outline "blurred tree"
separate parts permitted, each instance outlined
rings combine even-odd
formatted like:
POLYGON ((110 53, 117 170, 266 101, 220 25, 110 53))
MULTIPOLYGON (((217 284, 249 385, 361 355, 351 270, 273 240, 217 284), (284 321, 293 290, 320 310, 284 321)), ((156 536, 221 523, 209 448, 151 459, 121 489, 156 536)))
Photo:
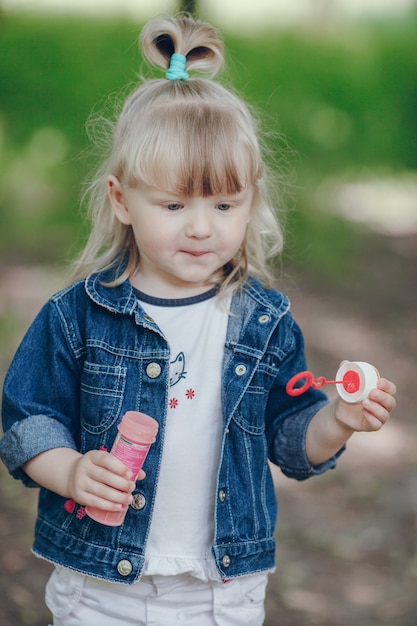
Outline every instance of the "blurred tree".
POLYGON ((198 0, 180 0, 179 4, 179 8, 180 12, 186 12, 196 17, 197 16, 198 8, 198 0))

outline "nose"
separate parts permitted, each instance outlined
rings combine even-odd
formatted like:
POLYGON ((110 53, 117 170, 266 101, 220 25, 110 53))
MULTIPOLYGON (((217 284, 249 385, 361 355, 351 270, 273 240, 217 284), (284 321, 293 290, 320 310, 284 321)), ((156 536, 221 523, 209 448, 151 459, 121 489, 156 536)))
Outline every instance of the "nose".
POLYGON ((188 222, 186 228, 186 235, 191 238, 200 239, 205 239, 210 237, 213 233, 212 221, 208 210, 203 207, 194 207, 192 211, 190 211, 188 222))

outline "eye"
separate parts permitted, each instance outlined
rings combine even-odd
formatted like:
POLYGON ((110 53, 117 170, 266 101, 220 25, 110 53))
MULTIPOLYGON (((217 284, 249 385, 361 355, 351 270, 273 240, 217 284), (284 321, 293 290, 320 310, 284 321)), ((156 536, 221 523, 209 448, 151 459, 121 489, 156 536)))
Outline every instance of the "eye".
POLYGON ((181 203, 176 202, 170 202, 165 205, 168 210, 171 211, 177 211, 184 207, 183 206, 181 203))
POLYGON ((216 208, 220 211, 228 211, 231 207, 232 206, 228 203, 220 203, 216 205, 216 208))

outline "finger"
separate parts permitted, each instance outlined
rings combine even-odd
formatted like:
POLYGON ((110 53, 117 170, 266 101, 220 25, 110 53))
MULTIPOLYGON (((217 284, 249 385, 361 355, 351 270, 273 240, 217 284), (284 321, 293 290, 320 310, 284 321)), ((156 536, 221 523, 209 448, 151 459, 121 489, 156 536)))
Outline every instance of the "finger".
POLYGON ((121 510, 129 505, 132 501, 121 502, 123 503, 113 501, 99 496, 93 493, 87 493, 84 499, 84 505, 87 506, 92 507, 106 511, 116 512, 121 510))
POLYGON ((91 483, 89 486, 89 496, 107 503, 107 507, 110 503, 111 506, 116 505, 124 505, 129 504, 132 500, 132 496, 131 492, 122 491, 114 488, 106 484, 102 483, 91 483))
POLYGON ((135 483, 131 480, 104 467, 96 466, 93 465, 89 473, 89 478, 94 482, 100 485, 104 485, 112 489, 122 492, 131 493, 135 487, 135 483))
POLYGON ((364 420, 363 425, 361 429, 362 432, 376 432, 382 429, 384 422, 380 420, 373 414, 368 412, 369 411, 364 410, 363 415, 364 420))
POLYGON ((132 493, 115 489, 102 483, 98 483, 93 481, 89 481, 75 488, 74 493, 77 502, 83 505, 97 506, 100 508, 107 510, 115 510, 124 505, 129 505, 132 501, 132 493))
POLYGON ((376 403, 380 405, 386 410, 390 413, 396 406, 396 401, 394 396, 387 392, 383 391, 378 387, 370 392, 368 399, 371 401, 376 403))
POLYGON ((130 504, 132 500, 132 496, 131 491, 125 491, 119 490, 102 483, 93 480, 88 477, 84 477, 83 480, 74 485, 73 496, 76 501, 83 505, 97 506, 99 508, 106 510, 116 510, 121 508, 121 506, 130 504))
POLYGON ((397 390, 396 385, 392 382, 384 378, 380 378, 378 381, 377 388, 393 396, 396 394, 397 390))
POLYGON ((77 477, 76 482, 80 487, 86 491, 94 491, 94 483, 102 484, 122 492, 130 493, 134 488, 134 482, 126 476, 127 468, 117 459, 113 457, 109 453, 97 450, 86 453, 78 465, 77 477), (121 469, 123 473, 118 473, 121 469))
POLYGON ((363 413, 368 422, 374 425, 380 427, 386 423, 389 419, 390 413, 381 403, 373 401, 369 398, 362 403, 363 413))
POLYGON ((132 478, 132 471, 121 461, 116 457, 108 452, 101 450, 93 450, 86 454, 86 456, 89 455, 91 462, 95 465, 106 469, 115 474, 117 474, 126 478, 129 480, 132 478))

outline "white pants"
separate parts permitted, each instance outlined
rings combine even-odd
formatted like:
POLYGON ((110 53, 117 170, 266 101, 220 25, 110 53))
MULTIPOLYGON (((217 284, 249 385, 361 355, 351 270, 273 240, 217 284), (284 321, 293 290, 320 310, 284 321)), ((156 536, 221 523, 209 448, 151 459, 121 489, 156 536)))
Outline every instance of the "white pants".
POLYGON ((46 586, 46 603, 54 617, 53 626, 262 626, 264 619, 264 603, 267 580, 267 574, 257 574, 233 579, 225 583, 215 581, 206 583, 188 575, 168 576, 146 576, 133 586, 97 580, 57 566, 46 586))

